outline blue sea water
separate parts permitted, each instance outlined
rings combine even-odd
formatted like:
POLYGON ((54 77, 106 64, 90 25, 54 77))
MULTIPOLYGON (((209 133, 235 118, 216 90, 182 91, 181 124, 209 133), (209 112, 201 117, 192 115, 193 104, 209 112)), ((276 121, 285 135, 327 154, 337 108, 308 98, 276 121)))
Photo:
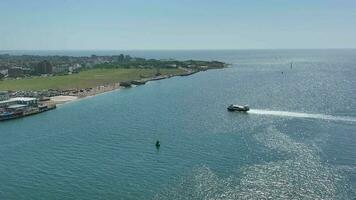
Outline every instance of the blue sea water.
MULTIPOLYGON (((124 51, 136 57, 219 60, 232 64, 229 68, 202 72, 186 77, 178 77, 152 82, 142 86, 110 92, 59 106, 58 109, 35 116, 0 123, 0 199, 356 199, 356 50, 227 50, 217 51, 197 50, 193 51, 124 51), (232 103, 249 104, 252 109, 248 114, 226 112, 226 106, 232 103), (162 142, 159 151, 154 145, 157 138, 162 142)), ((27 54, 96 55, 117 54, 122 51, 56 51, 25 52, 27 54)), ((24 52, 10 52, 20 54, 24 52)))

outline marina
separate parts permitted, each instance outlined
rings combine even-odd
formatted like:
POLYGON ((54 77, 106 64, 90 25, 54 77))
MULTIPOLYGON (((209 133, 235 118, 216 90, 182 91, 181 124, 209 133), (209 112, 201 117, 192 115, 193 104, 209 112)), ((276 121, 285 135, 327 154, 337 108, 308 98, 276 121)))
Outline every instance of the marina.
POLYGON ((40 102, 37 98, 27 97, 15 97, 17 98, 13 98, 3 101, 0 102, 0 121, 2 121, 20 118, 44 112, 55 109, 56 108, 56 104, 48 104, 40 102))

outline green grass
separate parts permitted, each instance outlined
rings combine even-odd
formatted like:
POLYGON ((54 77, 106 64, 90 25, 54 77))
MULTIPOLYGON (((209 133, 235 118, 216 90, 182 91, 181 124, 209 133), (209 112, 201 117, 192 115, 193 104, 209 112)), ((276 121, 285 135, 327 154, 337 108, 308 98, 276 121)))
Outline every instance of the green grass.
MULTIPOLYGON (((140 79, 140 76, 151 77, 155 76, 156 70, 154 69, 140 69, 136 68, 130 69, 124 69, 94 69, 81 72, 77 74, 61 76, 45 77, 35 77, 13 80, 8 80, 0 81, 0 90, 11 90, 15 91, 24 90, 37 90, 60 89, 72 89, 74 88, 81 89, 93 87, 105 84, 113 83, 138 79, 140 79)), ((161 69, 160 72, 165 75, 171 74, 173 75, 182 73, 183 71, 179 69, 161 69)))

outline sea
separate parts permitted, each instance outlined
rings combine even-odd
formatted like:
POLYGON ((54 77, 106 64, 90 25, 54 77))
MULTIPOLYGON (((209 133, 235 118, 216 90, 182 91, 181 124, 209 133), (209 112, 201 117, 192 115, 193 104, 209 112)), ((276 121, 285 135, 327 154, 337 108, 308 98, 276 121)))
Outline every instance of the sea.
POLYGON ((121 89, 61 105, 55 110, 33 116, 0 123, 0 199, 18 200, 23 199, 47 200, 52 199, 179 199, 211 200, 216 199, 329 199, 356 200, 356 49, 301 49, 296 50, 221 50, 113 51, 1 51, 0 53, 39 55, 67 55, 78 56, 128 54, 139 57, 182 60, 193 59, 222 61, 230 64, 227 68, 206 71, 185 77, 175 77, 128 89, 121 89), (248 104, 251 109, 248 113, 228 112, 226 108, 231 104, 248 104), (161 144, 159 149, 154 145, 158 139, 161 144))

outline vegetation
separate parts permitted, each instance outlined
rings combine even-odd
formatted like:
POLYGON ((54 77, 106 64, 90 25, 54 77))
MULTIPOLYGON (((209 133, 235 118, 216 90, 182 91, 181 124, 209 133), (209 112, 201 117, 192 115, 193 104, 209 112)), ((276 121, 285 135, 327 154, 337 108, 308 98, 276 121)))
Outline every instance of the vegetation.
POLYGON ((198 68, 205 66, 209 68, 223 68, 225 64, 221 62, 217 61, 211 61, 189 60, 185 61, 171 60, 163 60, 151 59, 137 58, 133 58, 135 59, 119 61, 110 63, 104 63, 95 65, 95 68, 173 68, 180 67, 189 68, 193 69, 198 68))
MULTIPOLYGON (((74 89, 72 88, 80 89, 89 88, 106 84, 139 79, 143 77, 153 77, 157 74, 157 69, 149 68, 98 68, 96 69, 86 70, 75 74, 62 76, 38 77, 33 77, 20 79, 6 80, 0 82, 0 90, 10 90, 14 91, 25 90, 38 90, 61 89, 74 89)), ((183 73, 184 71, 180 69, 176 68, 161 68, 159 72, 163 75, 175 75, 183 73)))

